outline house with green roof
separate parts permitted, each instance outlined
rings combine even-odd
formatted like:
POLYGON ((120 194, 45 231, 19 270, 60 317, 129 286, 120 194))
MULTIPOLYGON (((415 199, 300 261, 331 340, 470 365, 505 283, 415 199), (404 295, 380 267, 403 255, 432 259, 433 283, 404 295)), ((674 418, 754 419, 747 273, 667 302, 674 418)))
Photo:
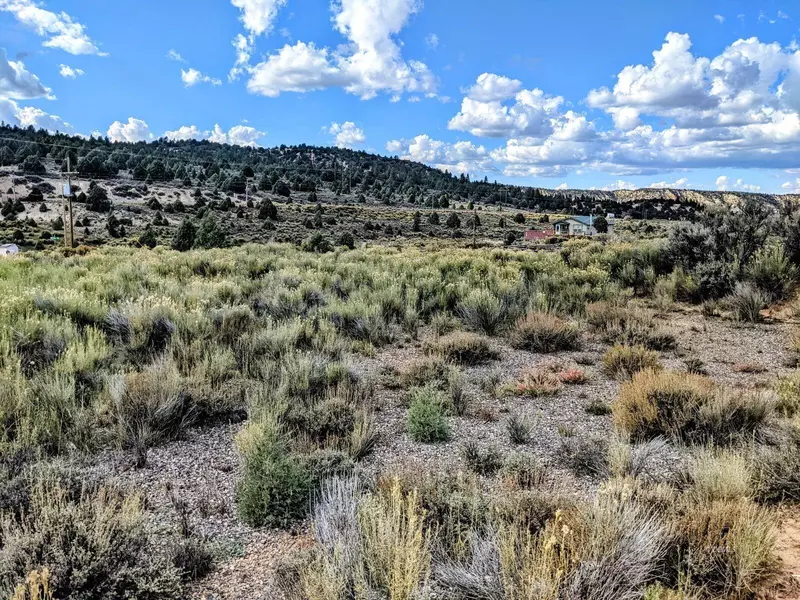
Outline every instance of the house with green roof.
MULTIPOLYGON (((554 231, 556 235, 569 236, 593 236, 599 233, 595 226, 595 217, 591 215, 589 216, 569 216, 553 223, 554 231)), ((606 233, 612 234, 615 215, 609 214, 605 219, 608 225, 608 229, 606 233)))

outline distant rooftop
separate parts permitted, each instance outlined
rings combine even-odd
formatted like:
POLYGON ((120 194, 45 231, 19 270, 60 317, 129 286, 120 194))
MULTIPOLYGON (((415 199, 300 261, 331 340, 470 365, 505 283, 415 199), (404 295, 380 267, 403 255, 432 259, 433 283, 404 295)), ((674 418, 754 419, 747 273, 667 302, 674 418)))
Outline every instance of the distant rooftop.
POLYGON ((572 215, 567 217, 556 222, 556 223, 568 220, 574 220, 579 222, 586 226, 590 226, 593 224, 592 217, 588 216, 576 215, 572 215))

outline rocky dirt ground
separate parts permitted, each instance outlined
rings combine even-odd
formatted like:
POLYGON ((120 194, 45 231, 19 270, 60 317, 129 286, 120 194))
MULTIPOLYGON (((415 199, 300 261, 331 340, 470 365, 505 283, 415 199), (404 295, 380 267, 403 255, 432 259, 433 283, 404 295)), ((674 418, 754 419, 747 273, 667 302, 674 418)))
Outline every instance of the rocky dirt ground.
MULTIPOLYGON (((567 494, 588 498, 598 485, 591 477, 577 477, 560 464, 557 451, 564 430, 579 436, 608 436, 611 431, 611 416, 593 416, 585 410, 591 401, 612 402, 620 385, 603 374, 600 361, 606 346, 587 338, 581 351, 545 356, 514 350, 499 339, 493 340, 501 358, 488 364, 464 369, 465 389, 472 406, 465 417, 451 417, 452 439, 444 444, 426 445, 411 441, 406 432, 407 391, 381 385, 387 371, 403 368, 423 356, 424 333, 420 339, 385 349, 372 358, 351 357, 351 365, 358 374, 375 382, 379 441, 372 455, 361 464, 368 477, 397 469, 419 468, 428 472, 465 470, 460 451, 465 442, 472 439, 482 447, 495 446, 505 454, 513 451, 530 454, 547 466, 554 485, 567 494), (486 380, 512 381, 526 370, 554 362, 584 370, 588 380, 584 385, 565 386, 556 396, 541 398, 497 397, 487 392, 486 380), (526 417, 534 426, 529 444, 512 447, 505 429, 505 420, 512 411, 526 417)), ((193 597, 206 599, 277 598, 270 579, 278 558, 311 544, 306 525, 300 523, 294 531, 252 530, 236 518, 235 487, 242 467, 233 439, 242 423, 223 423, 191 431, 185 439, 150 450, 146 469, 132 469, 130 457, 114 451, 92 458, 86 468, 88 474, 118 484, 142 489, 146 496, 150 528, 158 532, 175 532, 180 521, 179 503, 185 502, 189 523, 195 533, 205 537, 218 558, 216 571, 195 585, 193 597)), ((729 386, 764 387, 791 370, 788 346, 793 325, 784 321, 744 327, 716 317, 706 318, 695 310, 677 309, 662 318, 664 326, 674 332, 680 344, 676 351, 662 354, 662 362, 671 369, 685 369, 686 359, 701 359, 711 377, 729 386)), ((787 573, 783 600, 800 597, 791 587, 800 574, 800 513, 785 513, 779 546, 787 573)), ((680 452, 670 451, 659 458, 668 470, 680 462, 680 452)))

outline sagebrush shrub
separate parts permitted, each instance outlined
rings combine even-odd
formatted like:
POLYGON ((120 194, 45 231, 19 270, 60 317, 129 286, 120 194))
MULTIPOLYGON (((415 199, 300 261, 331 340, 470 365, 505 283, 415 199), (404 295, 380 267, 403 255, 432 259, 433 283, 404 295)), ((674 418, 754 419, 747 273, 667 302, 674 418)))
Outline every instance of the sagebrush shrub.
POLYGON ((797 267, 790 262, 781 246, 772 246, 767 248, 762 248, 748 265, 746 271, 747 279, 768 298, 773 301, 783 300, 787 298, 796 282, 798 276, 797 267))
POLYGON ((487 289, 478 289, 470 292, 462 301, 459 307, 459 315, 467 328, 490 336, 497 335, 505 326, 508 321, 508 311, 499 298, 487 289))
POLYGON ((123 448, 132 449, 140 466, 145 465, 148 448, 180 436, 196 419, 196 405, 186 389, 186 385, 171 363, 164 361, 139 372, 113 378, 109 384, 109 391, 111 398, 110 410, 113 423, 113 435, 118 445, 123 448))
POLYGON ((95 492, 86 491, 73 498, 58 482, 43 477, 33 482, 28 509, 18 518, 4 518, 1 525, 3 545, 0 555, 0 595, 10 597, 18 584, 23 583, 31 570, 46 568, 49 572, 49 586, 54 598, 82 598, 88 600, 116 600, 120 598, 150 598, 154 600, 177 600, 184 597, 179 574, 165 555, 160 554, 144 531, 142 498, 103 487, 95 492))
POLYGON ((517 322, 511 332, 510 337, 511 345, 517 348, 539 353, 548 353, 578 349, 580 345, 580 332, 577 326, 551 314, 538 312, 531 312, 517 322))
POLYGON ((658 353, 649 350, 642 346, 632 346, 616 345, 607 351, 603 358, 603 363, 605 371, 614 378, 621 380, 625 380, 629 379, 639 372, 646 370, 657 370, 661 369, 661 365, 658 353))
POLYGON ((502 456, 499 450, 492 446, 482 450, 474 441, 468 441, 462 448, 461 454, 469 469, 480 475, 493 475, 502 465, 502 456))
POLYGON ((598 333, 603 341, 610 344, 641 345, 651 350, 656 350, 660 351, 672 349, 677 345, 673 334, 660 328, 655 321, 652 313, 643 309, 631 309, 606 302, 598 302, 587 305, 586 309, 588 322, 591 328, 598 333))
POLYGON ((487 339, 478 335, 466 332, 455 332, 439 338, 426 344, 426 348, 429 353, 437 355, 448 361, 469 366, 483 363, 498 358, 498 352, 494 350, 487 339))
POLYGON ((767 306, 767 297, 758 289, 747 283, 738 283, 732 294, 726 298, 726 302, 731 309, 735 319, 742 322, 753 323, 762 321, 761 311, 767 306))

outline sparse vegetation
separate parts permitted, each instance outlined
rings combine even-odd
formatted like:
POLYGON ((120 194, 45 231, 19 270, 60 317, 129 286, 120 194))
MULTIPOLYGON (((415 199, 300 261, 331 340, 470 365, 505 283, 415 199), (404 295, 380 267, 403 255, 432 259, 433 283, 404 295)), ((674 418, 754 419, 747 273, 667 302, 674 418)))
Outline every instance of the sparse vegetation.
MULTIPOLYGON (((552 242, 558 250, 514 251, 497 235, 493 248, 462 249, 455 240, 425 239, 425 245, 363 246, 361 234, 434 233, 460 209, 445 191, 417 216, 354 225, 324 197, 268 168, 263 190, 290 194, 248 206, 232 192, 213 196, 187 173, 200 207, 162 196, 143 248, 113 247, 33 254, 0 264, 0 475, 0 593, 11 597, 21 585, 56 598, 184 598, 186 583, 228 559, 191 527, 190 519, 214 517, 236 529, 236 545, 261 526, 311 532, 316 543, 286 559, 276 578, 288 600, 417 599, 433 589, 457 598, 502 600, 576 598, 753 598, 765 596, 776 577, 773 504, 799 501, 796 377, 759 344, 723 358, 674 336, 688 328, 716 343, 720 331, 784 334, 778 325, 732 325, 730 317, 753 322, 766 303, 790 298, 796 284, 789 251, 759 250, 736 238, 736 256, 747 263, 690 264, 670 272, 669 252, 690 256, 689 231, 663 242, 622 243, 599 238, 552 242), (112 460, 116 478, 136 483, 177 452, 192 452, 234 437, 242 468, 234 455, 209 461, 229 486, 218 486, 223 497, 155 509, 141 495, 99 482, 40 479, 42 470, 80 453, 82 460, 112 460), (287 223, 301 224, 303 244, 242 245, 224 211, 241 209, 241 222, 253 221, 276 237, 287 223), (706 315, 671 304, 728 297, 706 315), (66 541, 77 534, 87 552, 69 554, 66 541), (155 522, 163 539, 153 540, 144 515, 155 522), (526 353, 565 353, 546 361, 526 353)), ((513 229, 513 216, 475 202, 476 229, 500 220, 513 229)), ((234 545, 216 522, 209 535, 234 545)), ((109 473, 96 465, 82 474, 109 473)))

